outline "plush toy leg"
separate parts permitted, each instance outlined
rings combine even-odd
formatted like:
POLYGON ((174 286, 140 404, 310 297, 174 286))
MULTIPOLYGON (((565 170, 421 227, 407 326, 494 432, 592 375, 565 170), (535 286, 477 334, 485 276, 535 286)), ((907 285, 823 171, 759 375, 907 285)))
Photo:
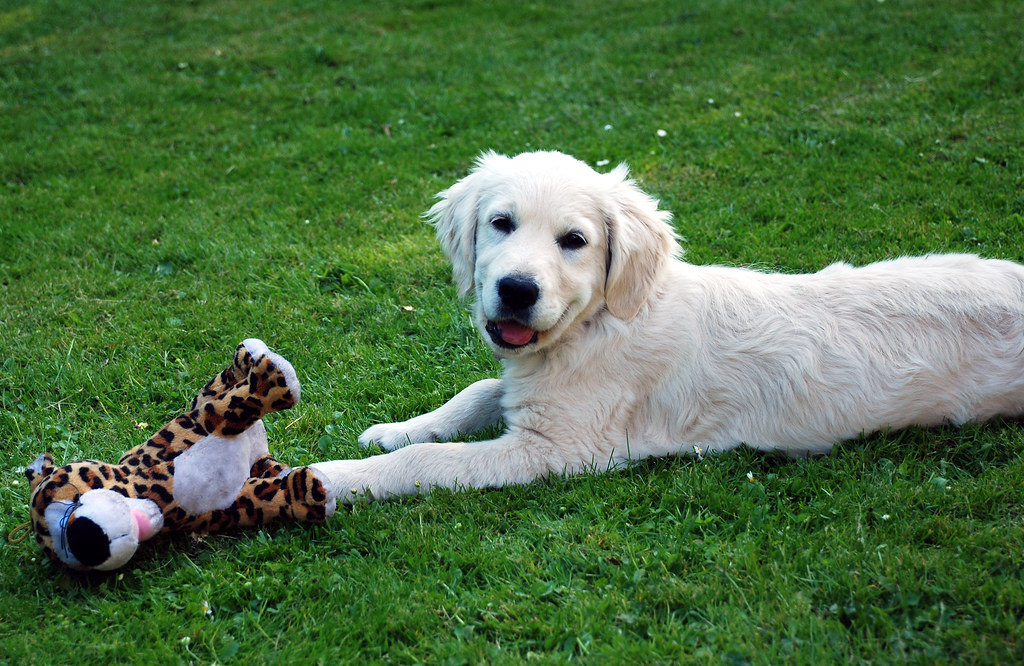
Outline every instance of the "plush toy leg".
POLYGON ((259 357, 267 354, 269 350, 265 343, 258 339, 252 338, 244 341, 237 346, 233 359, 232 364, 205 385, 193 400, 188 411, 197 410, 221 393, 231 388, 248 375, 255 360, 259 357))
POLYGON ((300 394, 299 384, 293 368, 286 359, 269 352, 255 360, 247 376, 236 385, 206 403, 198 411, 196 419, 206 433, 226 437, 238 435, 268 414, 289 409, 298 402, 300 394))
POLYGON ((261 526, 280 519, 312 523, 322 522, 334 513, 336 505, 335 497, 331 487, 321 475, 310 467, 298 467, 291 470, 284 475, 272 478, 252 478, 245 481, 235 502, 229 508, 187 516, 168 516, 170 526, 177 530, 204 532, 261 526))
POLYGON ((242 433, 267 414, 288 409, 296 404, 300 396, 300 387, 294 370, 288 361, 270 351, 263 344, 264 353, 252 360, 246 374, 233 385, 215 396, 201 399, 201 407, 177 417, 144 444, 126 453, 118 463, 133 469, 145 468, 172 460, 206 436, 233 437, 242 433))
POLYGON ((303 466, 290 469, 280 476, 270 479, 259 480, 253 488, 255 496, 265 502, 265 515, 271 515, 273 511, 277 510, 277 517, 305 522, 321 522, 334 513, 336 503, 333 488, 322 474, 307 466, 303 466), (275 494, 263 484, 269 482, 280 482, 283 493, 275 494))

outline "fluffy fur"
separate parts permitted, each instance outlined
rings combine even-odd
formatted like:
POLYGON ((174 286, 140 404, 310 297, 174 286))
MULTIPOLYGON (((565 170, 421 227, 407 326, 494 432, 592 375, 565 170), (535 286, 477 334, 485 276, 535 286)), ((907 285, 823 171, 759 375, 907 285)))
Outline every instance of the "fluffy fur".
POLYGON ((567 155, 541 151, 512 157, 484 154, 470 174, 441 194, 429 214, 462 294, 474 293, 474 315, 483 337, 503 363, 503 378, 476 382, 435 411, 402 422, 372 426, 359 439, 391 451, 383 455, 315 464, 334 482, 338 496, 349 500, 364 493, 379 499, 437 487, 497 487, 528 482, 545 474, 601 469, 650 456, 726 451, 742 444, 797 456, 827 452, 835 442, 886 428, 963 422, 1024 413, 1024 266, 962 254, 900 258, 856 268, 838 262, 814 274, 792 275, 684 263, 667 214, 629 178, 625 165, 602 175, 567 155), (500 438, 478 443, 441 443, 501 420, 508 426, 500 438))

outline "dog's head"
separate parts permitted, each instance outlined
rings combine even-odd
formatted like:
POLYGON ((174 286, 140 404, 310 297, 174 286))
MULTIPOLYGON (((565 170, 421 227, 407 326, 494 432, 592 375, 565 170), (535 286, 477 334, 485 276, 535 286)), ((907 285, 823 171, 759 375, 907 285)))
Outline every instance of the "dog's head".
POLYGON ((438 195, 440 201, 429 210, 426 217, 435 225, 439 241, 453 265, 454 277, 461 296, 475 291, 476 321, 497 355, 507 357, 536 351, 551 345, 569 329, 606 307, 613 316, 627 320, 633 318, 646 302, 666 261, 679 250, 674 230, 668 225, 669 214, 658 210, 656 201, 638 189, 624 164, 603 175, 574 158, 557 152, 526 153, 511 158, 491 152, 481 156, 471 174, 438 195))

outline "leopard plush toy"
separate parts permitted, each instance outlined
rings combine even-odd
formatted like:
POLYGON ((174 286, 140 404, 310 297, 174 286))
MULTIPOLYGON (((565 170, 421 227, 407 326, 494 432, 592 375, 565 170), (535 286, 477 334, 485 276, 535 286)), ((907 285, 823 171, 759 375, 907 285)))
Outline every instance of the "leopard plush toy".
POLYGON ((257 339, 247 339, 237 347, 232 364, 204 387, 185 414, 176 417, 145 443, 127 452, 116 465, 87 460, 56 467, 50 454, 41 455, 25 471, 31 485, 30 516, 35 538, 47 557, 78 571, 115 569, 127 563, 141 542, 161 531, 211 532, 262 525, 279 518, 312 523, 324 521, 336 509, 332 487, 310 467, 287 468, 269 454, 263 416, 291 408, 300 399, 300 387, 292 365, 257 339))

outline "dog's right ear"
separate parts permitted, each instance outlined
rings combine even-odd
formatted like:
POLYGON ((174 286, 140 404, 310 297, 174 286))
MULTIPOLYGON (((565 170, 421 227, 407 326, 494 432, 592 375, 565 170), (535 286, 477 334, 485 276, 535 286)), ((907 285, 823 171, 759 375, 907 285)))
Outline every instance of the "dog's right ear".
POLYGON ((484 176, 482 172, 490 161, 505 158, 492 152, 481 155, 471 173, 436 196, 440 200, 423 215, 435 228, 438 241, 453 267, 453 276, 460 296, 466 296, 473 290, 476 252, 476 236, 480 205, 481 183, 484 176))

